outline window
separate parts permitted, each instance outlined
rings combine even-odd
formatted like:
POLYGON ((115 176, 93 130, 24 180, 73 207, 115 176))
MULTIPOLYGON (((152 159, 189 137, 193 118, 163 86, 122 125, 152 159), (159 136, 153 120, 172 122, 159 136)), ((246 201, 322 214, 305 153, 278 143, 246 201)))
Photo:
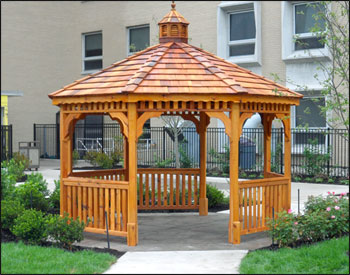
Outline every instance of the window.
POLYGON ((316 20, 315 17, 318 12, 326 8, 326 12, 331 10, 331 4, 323 5, 317 5, 317 2, 283 1, 281 2, 282 8, 282 60, 292 63, 296 60, 305 60, 316 59, 326 61, 330 60, 330 54, 328 48, 321 40, 320 33, 312 33, 311 30, 313 27, 318 26, 320 30, 324 30, 326 24, 320 19, 316 20))
POLYGON ((311 31, 317 24, 322 32, 325 27, 325 23, 323 19, 316 20, 315 17, 319 12, 324 12, 324 6, 320 6, 316 4, 310 4, 304 3, 302 4, 294 4, 294 39, 296 40, 294 44, 294 49, 295 51, 299 50, 312 49, 324 48, 324 43, 322 42, 320 37, 317 37, 316 33, 312 33, 311 31))
MULTIPOLYGON (((321 112, 321 108, 325 106, 325 97, 316 92, 307 91, 302 93, 304 94, 304 98, 300 100, 300 105, 295 107, 295 126, 308 126, 308 128, 313 129, 326 128, 326 120, 325 116, 321 112)), ((294 144, 307 144, 309 139, 317 139, 318 144, 325 144, 325 136, 317 132, 313 133, 301 131, 297 133, 296 132, 295 137, 294 144)))
POLYGON ((128 55, 130 55, 149 47, 150 43, 150 29, 148 25, 147 26, 143 26, 133 27, 128 28, 128 55))
POLYGON ((102 69, 103 65, 102 60, 103 60, 102 51, 102 32, 97 32, 99 33, 95 33, 83 34, 83 72, 93 72, 97 70, 102 69))
POLYGON ((249 68, 261 66, 261 1, 223 1, 218 5, 217 44, 217 55, 233 63, 249 66, 249 68))
POLYGON ((250 11, 244 11, 235 13, 231 13, 229 17, 230 23, 229 38, 230 36, 229 43, 229 56, 253 55, 255 50, 255 43, 256 33, 254 11, 252 10, 250 11))

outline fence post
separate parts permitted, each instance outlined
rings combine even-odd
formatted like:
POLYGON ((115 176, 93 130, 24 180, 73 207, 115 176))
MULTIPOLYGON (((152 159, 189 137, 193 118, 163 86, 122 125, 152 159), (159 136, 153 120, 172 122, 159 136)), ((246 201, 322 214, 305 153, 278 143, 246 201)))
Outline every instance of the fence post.
POLYGON ((165 127, 163 126, 162 130, 163 128, 163 160, 165 160, 165 127))
MULTIPOLYGON (((329 152, 330 140, 330 130, 329 132, 330 128, 328 126, 327 128, 327 153, 329 152)), ((327 161, 327 175, 329 178, 330 171, 330 155, 327 161)))
POLYGON ((33 140, 36 141, 36 125, 34 122, 33 127, 33 140))
POLYGON ((58 123, 56 123, 56 159, 60 159, 60 127, 58 123))
POLYGON ((280 174, 283 174, 283 136, 284 128, 281 127, 280 130, 280 143, 282 147, 281 146, 280 159, 280 174))
POLYGON ((8 141, 9 147, 9 157, 12 158, 13 152, 13 129, 12 125, 9 125, 9 143, 8 141))

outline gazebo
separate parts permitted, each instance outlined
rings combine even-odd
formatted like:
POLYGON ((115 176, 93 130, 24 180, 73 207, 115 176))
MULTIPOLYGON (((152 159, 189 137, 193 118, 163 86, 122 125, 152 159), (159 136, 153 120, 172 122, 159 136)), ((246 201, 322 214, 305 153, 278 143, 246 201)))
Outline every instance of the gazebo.
POLYGON ((266 217, 272 217, 272 208, 277 212, 291 207, 291 162, 290 109, 291 105, 298 105, 301 95, 263 77, 229 62, 199 48, 188 44, 188 22, 177 12, 173 2, 171 11, 159 23, 159 44, 148 48, 93 74, 87 76, 49 95, 53 104, 60 108, 60 214, 66 212, 72 217, 86 221, 90 218, 85 231, 106 234, 106 216, 109 234, 126 237, 128 246, 135 246, 138 242, 138 224, 137 215, 138 209, 199 209, 199 215, 208 215, 208 201, 206 197, 206 131, 211 118, 217 118, 223 122, 230 144, 230 211, 228 223, 228 242, 239 245, 241 235, 267 230, 266 217), (137 168, 137 142, 143 131, 143 125, 148 119, 164 115, 176 115, 193 122, 200 137, 200 169, 137 168), (73 134, 76 122, 89 114, 108 115, 119 123, 124 137, 124 168, 118 169, 78 172, 72 172, 72 147, 73 134), (238 176, 239 142, 243 123, 255 113, 259 113, 262 118, 264 133, 264 179, 239 181, 238 176), (284 174, 271 173, 271 132, 272 122, 275 118, 280 119, 284 127, 284 174))

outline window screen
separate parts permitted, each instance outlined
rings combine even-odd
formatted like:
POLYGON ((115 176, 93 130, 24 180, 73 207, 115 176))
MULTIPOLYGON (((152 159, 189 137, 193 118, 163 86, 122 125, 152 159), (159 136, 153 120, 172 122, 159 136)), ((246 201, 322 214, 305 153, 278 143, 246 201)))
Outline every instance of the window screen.
POLYGON ((233 41, 247 39, 251 39, 256 37, 256 31, 255 24, 254 11, 247 11, 249 12, 245 12, 230 14, 230 41, 233 41))

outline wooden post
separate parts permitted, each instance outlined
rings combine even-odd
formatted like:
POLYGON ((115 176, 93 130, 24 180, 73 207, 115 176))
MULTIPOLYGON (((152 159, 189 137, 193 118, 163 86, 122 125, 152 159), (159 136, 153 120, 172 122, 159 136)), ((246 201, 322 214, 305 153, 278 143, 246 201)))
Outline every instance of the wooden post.
POLYGON ((67 120, 67 115, 63 113, 63 111, 61 108, 60 115, 60 215, 63 216, 66 211, 67 213, 67 188, 63 185, 63 181, 62 179, 67 177, 72 171, 72 135, 73 137, 72 128, 74 131, 73 121, 67 120), (65 132, 68 131, 68 133, 65 132))
POLYGON ((263 114, 262 117, 263 126, 264 130, 264 176, 266 179, 268 171, 269 172, 271 172, 271 133, 272 123, 273 117, 272 117, 268 114, 263 114))
POLYGON ((200 141, 200 184, 199 205, 199 215, 204 216, 208 215, 208 200, 206 196, 206 171, 207 149, 207 131, 208 119, 207 115, 203 112, 201 112, 200 115, 199 131, 200 141))
POLYGON ((138 242, 138 237, 137 214, 137 135, 136 137, 137 118, 136 103, 128 103, 128 165, 128 179, 129 183, 128 198, 128 212, 127 235, 127 242, 128 246, 136 246, 138 242))
POLYGON ((239 103, 232 103, 232 109, 230 115, 231 128, 230 139, 230 204, 229 227, 229 242, 235 244, 240 244, 240 229, 241 229, 239 217, 239 184, 238 180, 239 166, 239 141, 240 137, 241 129, 238 129, 238 125, 240 125, 240 110, 239 103))
POLYGON ((128 181, 129 173, 129 159, 128 155, 129 147, 128 140, 125 136, 123 137, 124 141, 124 169, 125 171, 124 178, 125 176, 124 180, 127 181, 128 181))

